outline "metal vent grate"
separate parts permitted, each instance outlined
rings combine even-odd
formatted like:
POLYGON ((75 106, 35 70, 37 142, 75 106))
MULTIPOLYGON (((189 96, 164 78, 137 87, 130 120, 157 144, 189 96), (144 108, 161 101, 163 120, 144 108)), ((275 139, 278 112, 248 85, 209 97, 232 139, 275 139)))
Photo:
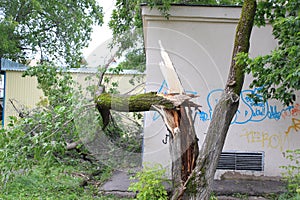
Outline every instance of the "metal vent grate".
POLYGON ((230 170, 242 170, 259 171, 263 171, 263 160, 264 156, 263 152, 222 152, 219 161, 217 168, 217 169, 230 170))

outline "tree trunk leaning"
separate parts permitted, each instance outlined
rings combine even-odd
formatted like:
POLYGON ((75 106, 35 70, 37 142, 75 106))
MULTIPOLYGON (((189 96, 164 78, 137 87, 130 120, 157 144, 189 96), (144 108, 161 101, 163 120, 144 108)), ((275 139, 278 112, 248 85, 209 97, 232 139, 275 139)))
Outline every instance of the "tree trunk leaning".
POLYGON ((184 199, 204 200, 208 200, 211 192, 211 187, 221 152, 222 152, 223 147, 228 130, 232 120, 238 108, 240 92, 243 86, 244 78, 244 70, 245 66, 237 64, 235 60, 236 55, 243 52, 246 53, 249 51, 249 42, 253 24, 256 7, 256 0, 245 0, 243 6, 241 16, 236 31, 234 46, 229 75, 225 89, 219 101, 214 110, 211 122, 208 129, 207 134, 199 154, 196 167, 192 175, 193 176, 187 186, 188 196, 184 199))

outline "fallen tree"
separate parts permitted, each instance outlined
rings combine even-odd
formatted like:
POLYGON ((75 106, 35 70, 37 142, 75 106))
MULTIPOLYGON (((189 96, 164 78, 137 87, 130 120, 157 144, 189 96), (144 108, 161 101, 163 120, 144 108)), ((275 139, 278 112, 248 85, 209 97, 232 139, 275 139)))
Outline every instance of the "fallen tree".
POLYGON ((102 111, 112 109, 118 111, 132 112, 143 111, 147 111, 153 108, 160 113, 170 134, 170 152, 172 160, 172 176, 173 186, 172 199, 209 199, 211 188, 211 184, 213 180, 217 165, 226 137, 231 121, 237 110, 239 103, 239 97, 244 81, 244 73, 245 63, 240 63, 235 60, 239 53, 247 53, 249 49, 249 42, 253 24, 256 7, 256 0, 245 0, 243 6, 241 16, 236 31, 232 60, 226 86, 222 95, 214 110, 212 119, 204 142, 199 153, 198 140, 194 128, 194 123, 191 116, 192 112, 191 107, 199 107, 189 100, 196 97, 184 94, 180 81, 174 74, 175 70, 167 54, 161 45, 161 54, 164 61, 161 65, 161 69, 170 89, 168 95, 157 94, 153 92, 149 93, 131 96, 124 96, 112 95, 104 93, 95 98, 95 103, 103 118, 107 118, 102 114, 107 112, 102 111))
POLYGON ((162 105, 167 108, 171 109, 175 107, 172 102, 162 96, 157 95, 155 92, 150 92, 148 93, 140 94, 129 96, 131 95, 115 95, 108 93, 104 93, 95 98, 95 102, 96 104, 98 109, 112 109, 116 111, 129 112, 138 112, 149 111, 153 104, 154 105, 162 105))

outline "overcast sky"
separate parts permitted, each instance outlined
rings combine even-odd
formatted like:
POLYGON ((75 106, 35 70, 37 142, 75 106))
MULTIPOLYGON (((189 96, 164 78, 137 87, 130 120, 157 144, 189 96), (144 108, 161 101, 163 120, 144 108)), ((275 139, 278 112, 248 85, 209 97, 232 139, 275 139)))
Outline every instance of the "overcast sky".
POLYGON ((91 36, 91 40, 88 48, 83 49, 83 54, 85 58, 87 58, 91 52, 104 42, 112 37, 112 31, 109 29, 108 24, 113 8, 114 10, 115 0, 97 0, 102 7, 103 7, 104 17, 104 23, 101 27, 97 26, 94 27, 93 32, 91 36))

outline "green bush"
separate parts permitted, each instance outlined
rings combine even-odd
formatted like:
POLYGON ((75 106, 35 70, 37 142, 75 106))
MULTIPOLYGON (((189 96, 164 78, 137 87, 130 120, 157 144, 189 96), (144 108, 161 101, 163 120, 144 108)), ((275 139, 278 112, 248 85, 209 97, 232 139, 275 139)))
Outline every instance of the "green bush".
POLYGON ((156 166, 152 167, 145 166, 143 170, 142 171, 137 173, 132 179, 134 179, 138 180, 138 182, 134 182, 130 184, 129 190, 134 192, 138 192, 136 198, 136 199, 141 200, 166 200, 168 199, 168 195, 164 185, 163 186, 163 182, 167 182, 168 181, 165 177, 166 170, 161 167, 163 166, 159 165, 154 165, 156 166))
POLYGON ((286 153, 286 157, 290 162, 290 164, 286 166, 282 166, 280 167, 286 171, 283 173, 283 177, 284 179, 287 183, 287 190, 288 190, 286 194, 281 195, 280 199, 300 199, 300 149, 295 149, 297 150, 287 150, 286 153))
MULTIPOLYGON (((41 105, 32 110, 22 111, 22 118, 10 117, 10 121, 6 129, 1 129, 0 140, 0 175, 2 182, 6 183, 11 178, 21 170, 28 172, 36 165, 41 165, 45 172, 49 173, 50 169, 60 163, 62 158, 66 152, 66 142, 70 142, 79 140, 79 136, 74 123, 74 119, 77 113, 76 106, 79 102, 75 100, 77 92, 73 87, 74 83, 70 75, 61 71, 56 67, 50 64, 36 67, 32 67, 23 75, 36 76, 38 81, 38 88, 42 89, 47 99, 42 100, 41 105)), ((0 187, 4 185, 0 184, 0 187)))

